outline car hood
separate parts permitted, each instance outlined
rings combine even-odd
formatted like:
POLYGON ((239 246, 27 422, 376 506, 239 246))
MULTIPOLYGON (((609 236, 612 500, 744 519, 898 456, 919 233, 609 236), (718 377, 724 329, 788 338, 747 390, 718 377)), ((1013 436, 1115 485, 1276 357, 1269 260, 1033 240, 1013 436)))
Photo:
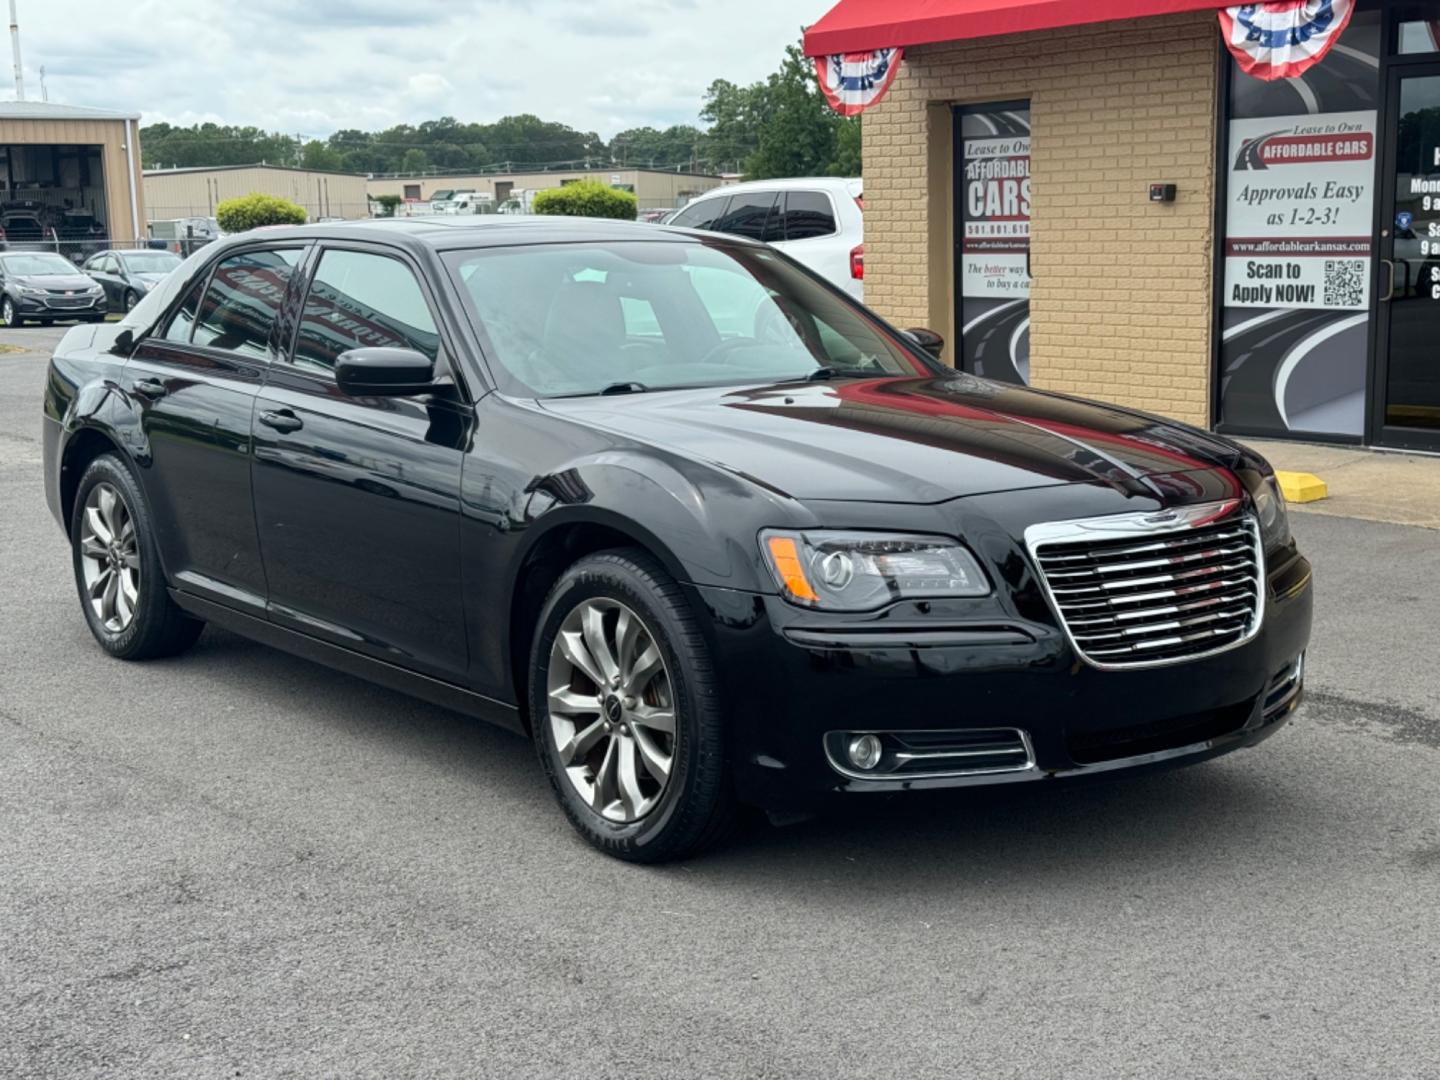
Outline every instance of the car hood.
POLYGON ((23 286, 51 290, 89 291, 96 283, 87 275, 77 273, 72 275, 65 274, 20 276, 10 279, 23 286))
POLYGON ((772 386, 669 391, 619 396, 545 400, 544 408, 625 437, 708 462, 799 499, 933 504, 977 494, 1077 483, 1096 483, 1155 490, 1157 477, 1240 465, 1240 452, 1231 444, 1175 422, 958 374, 938 377, 849 380, 772 386))
POLYGON ((152 287, 163 281, 168 277, 168 273, 144 272, 146 273, 135 273, 131 275, 131 280, 148 288, 152 287))

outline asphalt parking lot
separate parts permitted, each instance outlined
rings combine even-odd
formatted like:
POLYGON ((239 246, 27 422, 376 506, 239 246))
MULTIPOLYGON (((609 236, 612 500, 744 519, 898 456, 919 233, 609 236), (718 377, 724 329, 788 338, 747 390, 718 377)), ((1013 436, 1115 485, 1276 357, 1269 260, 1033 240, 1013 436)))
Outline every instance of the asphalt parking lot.
MULTIPOLYGON (((1320 582, 1308 702, 1290 728, 1259 748, 1193 769, 1097 786, 881 805, 782 829, 760 828, 704 860, 660 869, 631 868, 591 853, 554 806, 528 744, 499 731, 213 630, 188 657, 139 667, 108 661, 92 643, 75 601, 64 538, 44 507, 38 435, 44 353, 0 354, 0 928, 0 1076, 988 1077, 1440 1077, 1440 532, 1307 513, 1294 521, 1320 582)), ((63 331, 0 330, 0 342, 43 348, 63 331)))

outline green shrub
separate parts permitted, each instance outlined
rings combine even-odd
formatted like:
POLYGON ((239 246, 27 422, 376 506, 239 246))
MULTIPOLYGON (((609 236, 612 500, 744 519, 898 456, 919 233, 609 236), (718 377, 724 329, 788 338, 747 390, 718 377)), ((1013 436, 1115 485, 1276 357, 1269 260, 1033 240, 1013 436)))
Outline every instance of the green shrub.
POLYGON ((534 196, 533 209, 535 214, 548 215, 633 220, 637 218, 638 202, 633 193, 612 189, 595 180, 584 180, 558 188, 540 191, 534 196))
POLYGON ((402 204, 403 200, 401 196, 390 194, 386 194, 373 197, 373 201, 381 208, 380 216, 393 217, 398 206, 402 204))
POLYGON ((252 194, 224 201, 216 206, 215 215, 220 228, 227 233, 235 233, 270 225, 304 225, 307 220, 306 211, 300 206, 286 199, 259 193, 252 194))

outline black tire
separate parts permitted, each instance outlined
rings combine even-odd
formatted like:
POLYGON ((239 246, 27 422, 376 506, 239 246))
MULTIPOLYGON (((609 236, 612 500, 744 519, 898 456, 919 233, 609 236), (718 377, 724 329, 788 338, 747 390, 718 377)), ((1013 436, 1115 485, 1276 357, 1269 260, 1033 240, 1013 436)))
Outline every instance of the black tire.
POLYGON ((24 320, 19 317, 13 300, 7 294, 0 302, 0 327, 11 328, 17 328, 23 325, 24 320))
POLYGON ((112 656, 132 662, 176 655, 190 649, 204 629, 204 622, 188 616, 170 600, 154 537, 154 529, 148 504, 128 464, 114 454, 104 454, 92 461, 80 480, 71 519, 72 565, 83 613, 99 645, 112 656), (91 491, 106 483, 118 494, 134 526, 139 575, 138 601, 133 605, 133 618, 125 628, 113 632, 101 620, 88 598, 82 551, 82 523, 91 491))
POLYGON ((679 586, 654 558, 637 549, 619 549, 588 556, 567 570, 552 589, 543 606, 530 655, 529 696, 532 733, 540 760, 559 803, 575 829, 599 850, 628 862, 652 864, 688 857, 719 842, 730 833, 738 816, 726 753, 718 688, 707 644, 679 586), (640 617, 664 657, 673 693, 675 736, 670 777, 654 808, 637 821, 623 824, 608 820, 589 806, 564 771, 549 718, 547 691, 552 649, 562 623, 577 606, 596 597, 620 602, 640 617))
POLYGON ((123 308, 125 312, 131 311, 138 303, 139 299, 136 293, 132 290, 127 290, 124 295, 123 300, 123 308))

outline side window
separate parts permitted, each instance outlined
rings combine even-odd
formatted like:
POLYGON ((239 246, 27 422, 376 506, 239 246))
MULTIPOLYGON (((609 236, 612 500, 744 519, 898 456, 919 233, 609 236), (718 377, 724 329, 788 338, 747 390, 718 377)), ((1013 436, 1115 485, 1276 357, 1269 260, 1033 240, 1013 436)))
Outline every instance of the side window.
POLYGON ((726 213, 713 227, 716 231, 757 240, 765 239, 766 229, 776 205, 778 196, 776 192, 757 192, 734 196, 726 213))
POLYGON ((216 267, 198 313, 192 337, 195 344, 261 358, 269 355, 268 343, 274 323, 295 268, 304 253, 299 249, 248 252, 225 259, 216 267))
POLYGON ((331 372, 341 352, 364 347, 409 348, 436 360, 440 350, 440 336, 423 293, 412 271, 404 262, 388 256, 342 250, 324 251, 307 297, 293 360, 297 365, 312 370, 331 372))
POLYGON ((724 196, 698 201, 685 208, 671 223, 676 226, 699 229, 713 229, 717 220, 722 216, 730 200, 724 196))
POLYGON ((825 193, 811 191, 790 191, 787 196, 784 218, 784 238, 791 241, 817 238, 833 235, 838 231, 832 203, 825 193))
POLYGON ((190 289, 184 300, 171 319, 162 336, 163 340, 185 343, 190 341, 202 290, 205 284, 204 276, 190 289))

